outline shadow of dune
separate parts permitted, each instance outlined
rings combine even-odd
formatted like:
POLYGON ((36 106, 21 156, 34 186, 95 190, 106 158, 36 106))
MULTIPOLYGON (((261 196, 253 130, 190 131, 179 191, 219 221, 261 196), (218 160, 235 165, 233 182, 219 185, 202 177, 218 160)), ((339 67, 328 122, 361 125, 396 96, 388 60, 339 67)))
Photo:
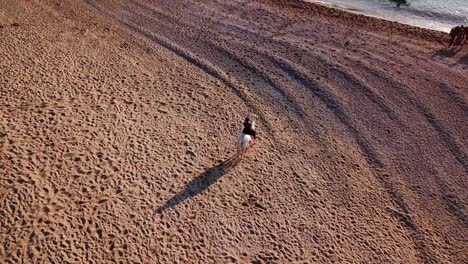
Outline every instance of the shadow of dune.
POLYGON ((227 173, 233 168, 239 164, 240 159, 234 156, 210 168, 201 174, 186 185, 183 191, 180 192, 173 197, 155 211, 155 213, 160 214, 166 210, 170 208, 174 207, 188 199, 194 197, 207 189, 227 173))

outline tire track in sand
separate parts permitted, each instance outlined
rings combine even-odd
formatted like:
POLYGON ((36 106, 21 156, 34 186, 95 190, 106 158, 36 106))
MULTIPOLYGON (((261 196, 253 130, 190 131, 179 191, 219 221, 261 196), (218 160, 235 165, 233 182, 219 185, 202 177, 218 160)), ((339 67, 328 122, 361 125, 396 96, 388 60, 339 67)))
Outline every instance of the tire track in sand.
MULTIPOLYGON (((248 89, 230 78, 227 74, 213 66, 209 62, 205 61, 189 51, 161 36, 151 33, 111 14, 106 12, 95 3, 89 0, 88 3, 90 4, 100 12, 103 13, 122 24, 133 31, 136 32, 152 42, 157 44, 165 48, 211 76, 221 81, 238 97, 244 102, 244 104, 256 114, 262 122, 269 129, 265 132, 270 136, 277 141, 280 141, 269 131, 273 131, 272 126, 268 120, 264 116, 266 112, 256 105, 263 105, 257 101, 253 100, 254 97, 248 95, 247 91, 248 89)), ((256 100, 260 100, 258 97, 256 100)))
POLYGON ((269 59, 275 64, 286 72, 294 80, 299 82, 305 87, 309 88, 338 119, 348 130, 354 138, 356 142, 364 153, 369 163, 375 167, 374 174, 381 184, 386 190, 389 196, 402 212, 395 211, 391 211, 411 232, 416 248, 420 253, 422 258, 425 263, 438 263, 437 259, 427 244, 424 234, 411 216, 411 212, 402 195, 396 190, 388 179, 378 171, 384 170, 385 164, 380 160, 378 155, 371 145, 362 135, 357 128, 353 125, 351 120, 347 115, 338 101, 331 95, 323 89, 305 73, 305 70, 283 58, 272 56, 269 59))

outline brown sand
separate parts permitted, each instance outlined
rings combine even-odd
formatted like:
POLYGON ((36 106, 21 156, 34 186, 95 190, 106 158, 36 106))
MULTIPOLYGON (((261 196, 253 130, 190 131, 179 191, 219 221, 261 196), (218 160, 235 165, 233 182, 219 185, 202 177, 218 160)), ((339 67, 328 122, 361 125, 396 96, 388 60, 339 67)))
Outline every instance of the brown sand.
POLYGON ((468 113, 468 47, 455 54, 446 51, 446 35, 294 1, 210 1, 206 0, 150 1, 0 0, 0 263, 232 263, 468 263, 468 181, 467 177, 468 113), (243 117, 249 113, 257 113, 259 140, 239 164, 224 162, 232 155, 243 117))

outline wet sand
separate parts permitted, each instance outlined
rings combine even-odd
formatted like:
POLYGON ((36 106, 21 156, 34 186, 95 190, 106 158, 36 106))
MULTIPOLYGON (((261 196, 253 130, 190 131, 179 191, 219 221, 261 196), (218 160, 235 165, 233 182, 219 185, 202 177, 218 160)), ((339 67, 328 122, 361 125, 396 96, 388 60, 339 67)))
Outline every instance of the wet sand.
POLYGON ((159 1, 140 0, 128 1, 16 1, 8 0, 0 2, 0 263, 414 263, 465 263, 468 258, 468 191, 467 165, 468 127, 468 46, 455 53, 446 49, 447 37, 442 33, 410 27, 298 1, 205 1, 201 0, 159 1), (240 163, 231 159, 235 152, 234 143, 242 127, 242 119, 249 113, 257 113, 259 138, 240 163))

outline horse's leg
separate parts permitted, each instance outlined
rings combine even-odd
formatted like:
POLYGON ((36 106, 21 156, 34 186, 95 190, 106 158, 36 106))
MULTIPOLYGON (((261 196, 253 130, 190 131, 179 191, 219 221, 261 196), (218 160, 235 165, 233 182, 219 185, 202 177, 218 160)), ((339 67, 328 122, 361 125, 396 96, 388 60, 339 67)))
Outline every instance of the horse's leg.
POLYGON ((245 153, 245 149, 242 145, 240 148, 240 151, 239 160, 242 160, 245 153))
POLYGON ((242 155, 243 157, 245 153, 246 154, 247 151, 251 144, 251 138, 249 137, 245 145, 243 146, 242 147, 242 155))
POLYGON ((243 140, 240 140, 237 146, 237 157, 240 158, 238 157, 242 158, 244 150, 243 143, 242 145, 243 141, 242 143, 243 140))

